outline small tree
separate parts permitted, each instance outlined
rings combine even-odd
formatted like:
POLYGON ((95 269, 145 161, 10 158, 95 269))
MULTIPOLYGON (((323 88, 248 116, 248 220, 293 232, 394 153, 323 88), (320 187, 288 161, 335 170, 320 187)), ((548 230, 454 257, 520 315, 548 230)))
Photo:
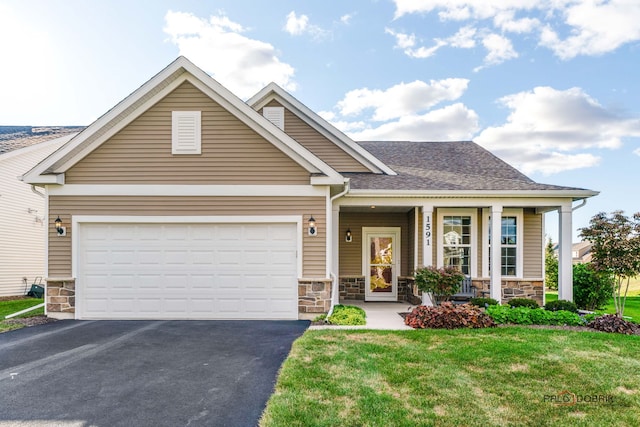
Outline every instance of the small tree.
POLYGON ((640 274, 640 213, 634 214, 632 218, 626 217, 622 211, 615 211, 608 215, 602 211, 591 218, 589 227, 579 229, 581 237, 592 243, 592 262, 595 269, 614 276, 613 298, 617 316, 623 316, 630 279, 640 274))
POLYGON ((431 294, 433 300, 437 306, 442 302, 446 301, 453 295, 459 291, 461 283, 465 276, 456 266, 450 266, 439 268, 431 266, 418 269, 415 273, 415 284, 421 291, 431 294))
POLYGON ((558 259, 555 253, 554 249, 554 245, 550 237, 546 244, 545 251, 545 285, 548 289, 557 290, 558 288, 558 259))

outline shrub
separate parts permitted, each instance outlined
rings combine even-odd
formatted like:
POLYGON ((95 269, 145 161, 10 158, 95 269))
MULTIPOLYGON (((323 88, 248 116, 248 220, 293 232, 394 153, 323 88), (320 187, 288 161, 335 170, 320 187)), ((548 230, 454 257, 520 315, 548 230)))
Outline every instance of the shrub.
POLYGON ((421 268, 415 271, 415 284, 422 292, 426 292, 431 294, 435 303, 439 304, 444 301, 448 300, 449 297, 459 291, 461 283, 465 276, 456 266, 450 266, 439 268, 430 266, 421 268))
POLYGON ((415 328, 455 329, 458 328, 482 328, 495 326, 495 322, 478 307, 468 304, 458 305, 448 302, 444 302, 439 306, 434 307, 420 306, 416 307, 405 319, 405 324, 415 328))
POLYGON ((632 335, 639 333, 639 326, 631 322, 627 321, 615 314, 607 314, 602 316, 598 316, 587 325, 589 327, 599 331, 619 333, 632 335))
POLYGON ((573 285, 574 299, 578 307, 588 310, 595 310, 603 307, 613 295, 614 284, 613 279, 610 275, 595 270, 589 262, 584 264, 577 264, 573 266, 573 285))
POLYGON ((508 301, 509 306, 514 307, 522 307, 535 308, 539 308, 538 304, 535 300, 527 298, 514 298, 508 301))
POLYGON ((476 298, 471 298, 469 302, 471 304, 475 306, 483 308, 487 306, 496 305, 498 304, 497 300, 490 298, 478 297, 476 298))
POLYGON ((490 306, 486 309, 486 313, 498 324, 504 324, 508 323, 526 325, 557 325, 580 326, 585 325, 585 320, 576 313, 563 310, 555 311, 548 311, 541 308, 518 307, 512 308, 508 306, 497 306, 490 306))
POLYGON ((577 313, 578 309, 576 304, 570 301, 564 300, 558 300, 554 301, 550 301, 543 307, 549 311, 556 311, 563 310, 575 313, 577 313))
POLYGON ((366 325, 366 313, 362 308, 354 306, 336 305, 332 314, 328 319, 328 322, 335 325, 366 325))

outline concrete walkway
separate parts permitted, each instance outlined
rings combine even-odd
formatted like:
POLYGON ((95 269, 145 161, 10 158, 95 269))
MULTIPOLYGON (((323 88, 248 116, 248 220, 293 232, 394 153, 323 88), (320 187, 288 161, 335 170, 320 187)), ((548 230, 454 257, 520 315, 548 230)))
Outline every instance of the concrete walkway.
POLYGON ((343 300, 339 303, 346 305, 358 306, 364 309, 366 313, 367 324, 363 326, 334 326, 330 325, 324 326, 312 326, 308 329, 333 329, 337 328, 346 329, 367 329, 390 330, 411 330, 412 328, 404 324, 404 319, 398 314, 402 312, 410 312, 416 306, 405 302, 366 302, 359 300, 343 300))

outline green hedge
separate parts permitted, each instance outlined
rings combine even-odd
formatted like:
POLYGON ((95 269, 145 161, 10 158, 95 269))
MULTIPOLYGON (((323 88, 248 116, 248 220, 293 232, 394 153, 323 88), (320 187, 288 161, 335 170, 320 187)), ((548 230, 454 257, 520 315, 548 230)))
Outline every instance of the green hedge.
POLYGON ((543 325, 558 325, 581 326, 586 324, 585 319, 575 313, 563 310, 553 311, 549 311, 539 308, 516 307, 512 308, 508 306, 490 306, 486 309, 486 313, 493 318, 496 323, 501 324, 543 325))

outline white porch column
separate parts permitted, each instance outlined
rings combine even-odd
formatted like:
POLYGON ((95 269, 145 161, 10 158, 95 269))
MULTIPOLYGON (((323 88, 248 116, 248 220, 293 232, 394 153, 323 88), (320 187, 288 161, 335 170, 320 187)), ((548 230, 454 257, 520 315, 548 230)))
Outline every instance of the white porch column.
POLYGON ((500 205, 491 205, 491 229, 490 264, 490 297, 501 303, 502 295, 501 257, 501 233, 502 215, 503 207, 500 205))
MULTIPOLYGON (((434 265, 433 258, 433 246, 434 238, 433 238, 435 231, 433 225, 433 205, 424 205, 422 208, 423 217, 422 226, 422 265, 426 267, 434 265)), ((422 304, 428 306, 432 306, 434 305, 429 295, 423 292, 422 297, 422 304)))
POLYGON ((572 206, 570 204, 559 207, 559 235, 558 268, 558 299, 564 300, 573 301, 573 287, 572 254, 572 206))

